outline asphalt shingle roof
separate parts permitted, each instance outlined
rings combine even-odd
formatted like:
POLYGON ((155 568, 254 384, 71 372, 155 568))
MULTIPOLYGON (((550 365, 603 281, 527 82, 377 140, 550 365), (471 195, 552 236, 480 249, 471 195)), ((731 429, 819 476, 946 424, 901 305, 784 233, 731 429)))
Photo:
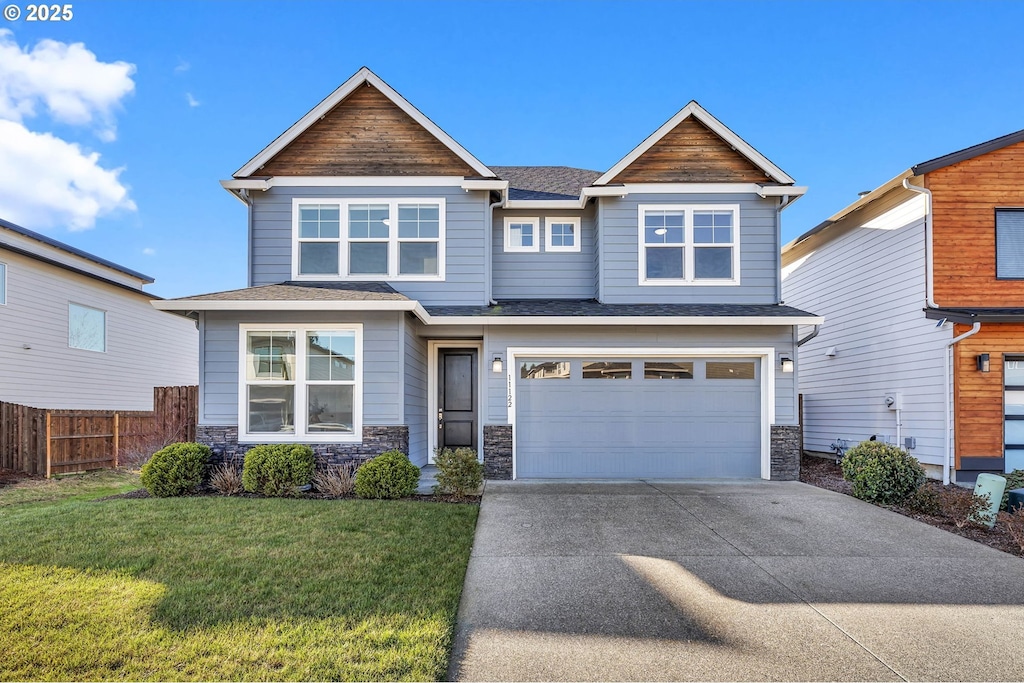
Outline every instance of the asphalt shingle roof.
POLYGON ((171 301, 208 301, 212 300, 235 301, 406 301, 411 300, 395 290, 389 285, 382 282, 351 282, 290 281, 281 283, 179 298, 171 301))
POLYGON ((591 300, 518 300, 502 301, 493 306, 424 306, 430 315, 439 317, 456 316, 477 316, 481 317, 504 316, 542 316, 575 317, 607 316, 611 317, 662 316, 707 317, 778 317, 809 316, 814 315, 789 306, 769 304, 764 305, 728 304, 604 304, 591 300))
POLYGON ((590 185, 601 176, 603 172, 563 166, 492 166, 491 168, 501 179, 510 181, 509 199, 515 200, 578 199, 583 188, 590 185))

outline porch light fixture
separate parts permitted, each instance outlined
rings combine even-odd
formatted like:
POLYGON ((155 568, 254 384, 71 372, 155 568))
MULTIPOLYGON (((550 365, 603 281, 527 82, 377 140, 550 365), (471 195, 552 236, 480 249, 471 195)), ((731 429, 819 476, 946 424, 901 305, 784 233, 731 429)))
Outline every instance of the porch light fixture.
POLYGON ((976 362, 977 370, 980 372, 986 373, 990 372, 990 354, 986 353, 976 355, 976 362))
POLYGON ((781 367, 783 373, 793 373, 795 365, 793 359, 783 355, 780 359, 781 367))
POLYGON ((501 356, 495 356, 492 361, 491 369, 493 373, 501 373, 503 369, 503 364, 501 356))

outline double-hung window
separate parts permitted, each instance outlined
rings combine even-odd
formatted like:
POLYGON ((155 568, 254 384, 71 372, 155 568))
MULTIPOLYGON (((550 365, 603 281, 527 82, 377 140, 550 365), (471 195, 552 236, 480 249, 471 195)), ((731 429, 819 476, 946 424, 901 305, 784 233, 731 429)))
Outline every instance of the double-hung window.
POLYGON ((996 278, 1001 279, 1024 279, 1024 209, 997 209, 995 213, 996 237, 996 278))
POLYGON ((294 199, 295 241, 293 275, 296 279, 337 279, 370 280, 378 279, 444 280, 445 203, 444 198, 428 199, 294 199))
POLYGON ((240 330, 239 430, 241 439, 249 441, 293 441, 297 439, 315 442, 358 442, 361 437, 361 394, 362 358, 361 325, 241 325, 240 330))
POLYGON ((739 207, 735 205, 675 205, 641 205, 638 210, 639 240, 639 285, 723 285, 739 284, 739 207))

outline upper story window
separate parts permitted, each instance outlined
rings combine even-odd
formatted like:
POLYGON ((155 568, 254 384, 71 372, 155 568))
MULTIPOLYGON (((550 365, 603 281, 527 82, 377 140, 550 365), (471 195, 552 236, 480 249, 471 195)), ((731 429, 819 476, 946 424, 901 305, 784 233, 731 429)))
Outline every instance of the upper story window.
POLYGON ((1024 209, 997 209, 995 213, 996 221, 996 276, 1000 279, 1024 279, 1024 209))
POLYGON ((294 199, 295 243, 292 275, 298 279, 341 278, 367 280, 377 279, 444 280, 444 252, 445 202, 443 198, 431 199, 396 199, 378 200, 356 199, 294 199))
POLYGON ((105 352, 106 344, 105 311, 74 303, 69 303, 68 334, 68 344, 70 348, 74 348, 99 352, 105 352))
POLYGON ((0 305, 6 305, 6 264, 0 262, 0 305))
POLYGON ((547 218, 546 223, 545 242, 545 251, 554 252, 580 252, 580 218, 547 218))
POLYGON ((504 222, 504 251, 509 252, 539 252, 539 222, 539 218, 505 217, 504 222))
POLYGON ((639 241, 639 284, 644 285, 739 285, 739 205, 640 205, 638 211, 639 241))

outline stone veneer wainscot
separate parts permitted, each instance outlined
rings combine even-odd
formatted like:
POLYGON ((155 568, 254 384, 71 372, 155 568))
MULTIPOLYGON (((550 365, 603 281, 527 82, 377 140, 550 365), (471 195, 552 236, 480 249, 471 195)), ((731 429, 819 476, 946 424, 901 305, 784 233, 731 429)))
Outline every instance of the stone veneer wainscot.
POLYGON ((772 425, 771 430, 771 448, 770 452, 771 466, 770 476, 771 480, 798 480, 800 471, 801 445, 802 441, 800 427, 796 425, 772 425))
MULTIPOLYGON (((347 463, 361 463, 389 450, 399 450, 408 455, 409 441, 408 427, 403 425, 397 426, 364 426, 362 443, 339 444, 307 444, 313 449, 318 467, 325 467, 347 463)), ((210 447, 213 452, 213 464, 232 461, 240 462, 246 452, 256 444, 238 444, 237 426, 219 426, 197 425, 197 441, 210 447)))

